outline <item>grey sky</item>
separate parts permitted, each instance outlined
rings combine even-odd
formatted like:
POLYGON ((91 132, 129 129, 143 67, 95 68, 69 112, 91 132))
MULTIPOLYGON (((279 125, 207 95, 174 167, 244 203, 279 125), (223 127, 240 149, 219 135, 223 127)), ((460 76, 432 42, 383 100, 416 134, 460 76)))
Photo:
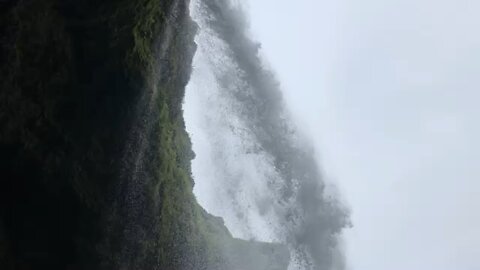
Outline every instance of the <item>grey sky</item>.
POLYGON ((349 0, 328 1, 324 0, 249 0, 249 7, 253 34, 263 45, 263 53, 279 77, 290 107, 307 132, 316 141, 322 165, 330 178, 339 183, 339 188, 352 210, 354 227, 345 234, 348 261, 352 270, 469 270, 480 269, 480 153, 479 99, 480 94, 480 1, 452 0, 367 0, 363 1, 349 0))

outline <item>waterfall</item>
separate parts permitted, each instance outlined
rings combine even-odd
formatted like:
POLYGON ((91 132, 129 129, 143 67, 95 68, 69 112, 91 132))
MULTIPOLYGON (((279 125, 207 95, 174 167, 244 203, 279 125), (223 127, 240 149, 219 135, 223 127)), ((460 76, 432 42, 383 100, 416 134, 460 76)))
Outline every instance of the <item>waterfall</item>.
POLYGON ((279 242, 288 245, 292 257, 289 269, 316 270, 345 269, 340 241, 340 235, 343 228, 349 225, 349 214, 337 197, 326 193, 324 179, 313 152, 311 143, 299 132, 284 103, 279 84, 274 75, 266 66, 259 55, 260 45, 249 38, 247 20, 239 4, 223 0, 192 0, 191 5, 191 15, 199 26, 196 42, 198 47, 193 64, 193 72, 187 88, 184 106, 187 129, 191 136, 196 157, 192 165, 193 176, 196 182, 194 191, 199 203, 211 213, 224 218, 226 225, 235 237, 271 242, 279 242))

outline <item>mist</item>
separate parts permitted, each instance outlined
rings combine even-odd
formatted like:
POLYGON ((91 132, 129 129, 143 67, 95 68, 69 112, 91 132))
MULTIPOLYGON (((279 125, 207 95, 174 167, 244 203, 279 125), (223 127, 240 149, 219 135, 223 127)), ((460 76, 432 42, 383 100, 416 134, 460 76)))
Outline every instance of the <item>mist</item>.
POLYGON ((289 247, 291 255, 290 269, 313 269, 324 270, 345 268, 340 236, 343 229, 350 226, 349 213, 334 192, 328 192, 310 140, 300 132, 285 103, 276 77, 259 54, 261 46, 249 37, 249 24, 241 5, 226 1, 193 1, 191 8, 192 16, 200 28, 196 40, 198 47, 194 62, 194 69, 187 91, 184 107, 187 128, 191 136, 196 157, 191 167, 196 184, 194 191, 201 205, 214 214, 224 218, 227 226, 236 237, 263 241, 284 243, 289 247))
POLYGON ((344 233, 348 269, 392 270, 458 269, 467 270, 480 269, 480 231, 479 168, 477 164, 480 151, 478 118, 480 114, 478 107, 480 80, 478 74, 480 68, 479 1, 427 0, 358 1, 350 0, 328 1, 299 0, 294 2, 283 0, 248 0, 253 36, 262 43, 261 51, 269 60, 281 82, 285 99, 301 128, 312 137, 328 179, 334 179, 351 209, 351 217, 354 227, 344 233))

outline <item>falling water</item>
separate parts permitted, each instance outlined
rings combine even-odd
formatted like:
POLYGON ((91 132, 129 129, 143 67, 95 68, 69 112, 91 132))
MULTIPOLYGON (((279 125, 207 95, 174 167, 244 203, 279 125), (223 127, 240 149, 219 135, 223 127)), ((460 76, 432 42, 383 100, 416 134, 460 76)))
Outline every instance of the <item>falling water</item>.
POLYGON ((246 239, 285 243, 290 249, 292 258, 289 269, 316 269, 325 270, 345 268, 339 241, 339 236, 343 228, 349 224, 348 213, 335 196, 326 195, 324 182, 308 140, 299 133, 284 104, 279 85, 271 71, 266 68, 259 56, 260 46, 248 38, 248 24, 240 5, 224 0, 194 0, 191 4, 191 15, 200 27, 196 39, 198 48, 194 61, 194 69, 187 90, 184 107, 187 128, 192 138, 196 158, 193 162, 192 169, 196 184, 194 191, 200 204, 213 214, 223 217, 227 226, 234 236, 246 239))

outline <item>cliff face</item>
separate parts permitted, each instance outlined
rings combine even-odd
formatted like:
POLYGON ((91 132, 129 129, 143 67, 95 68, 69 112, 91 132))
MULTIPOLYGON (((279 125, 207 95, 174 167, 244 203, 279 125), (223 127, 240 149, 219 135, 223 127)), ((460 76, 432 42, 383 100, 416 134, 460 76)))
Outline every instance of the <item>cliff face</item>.
MULTIPOLYGON (((3 246, 7 254, 3 263, 15 268, 37 268, 64 269, 70 264, 73 268, 99 267, 116 269, 158 265, 145 258, 156 256, 160 249, 153 247, 154 240, 144 240, 157 231, 158 201, 147 201, 160 194, 147 194, 160 180, 161 176, 156 164, 162 156, 152 152, 147 159, 147 151, 135 147, 157 147, 168 138, 164 133, 171 132, 170 124, 176 121, 181 128, 179 108, 184 86, 188 79, 191 59, 194 50, 193 41, 194 28, 188 17, 188 3, 184 1, 101 1, 81 1, 31 0, 3 2, 1 21, 2 40, 1 45, 0 144, 2 164, 1 211, 5 238, 3 246), (146 174, 140 183, 133 174, 146 174), (165 104, 172 104, 168 110, 165 104), (148 122, 142 122, 148 116, 148 122)), ((192 153, 185 153, 186 161, 192 153)))
MULTIPOLYGON (((193 42, 195 26, 189 18, 187 0, 109 0, 100 2, 91 0, 13 0, 0 2, 0 269, 228 269, 256 253, 260 263, 246 269, 264 269, 277 255, 288 259, 288 252, 282 246, 247 242, 233 239, 224 226, 198 206, 193 195, 190 162, 194 155, 185 129, 181 107, 185 86, 188 82, 195 46, 193 42), (221 250, 229 250, 228 255, 222 254, 221 250)), ((285 258, 280 269, 286 269, 285 258)))

